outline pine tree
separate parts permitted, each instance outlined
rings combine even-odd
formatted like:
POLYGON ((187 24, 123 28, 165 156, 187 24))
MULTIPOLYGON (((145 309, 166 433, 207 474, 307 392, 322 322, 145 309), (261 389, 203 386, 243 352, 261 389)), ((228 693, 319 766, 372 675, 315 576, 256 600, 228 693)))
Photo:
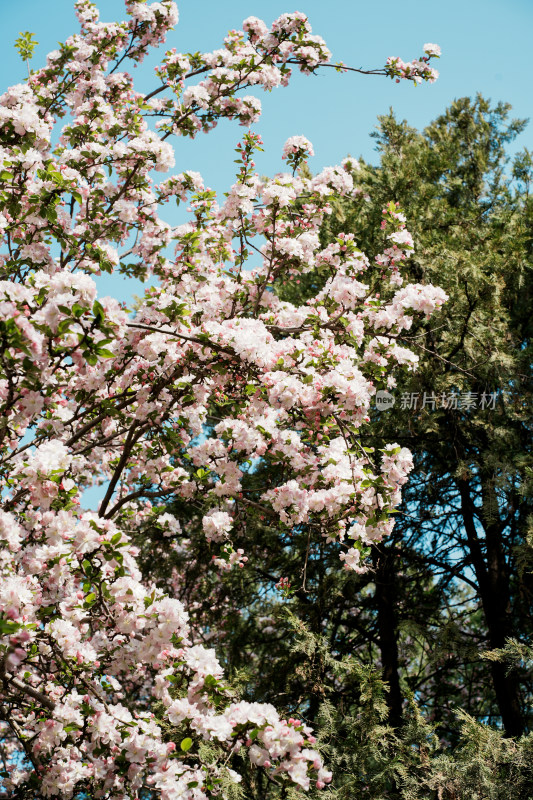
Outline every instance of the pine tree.
MULTIPOLYGON (((395 390, 396 406, 392 411, 376 412, 376 439, 397 432, 397 439, 415 452, 415 464, 394 538, 373 558, 379 570, 386 572, 375 598, 389 627, 389 641, 381 640, 384 672, 391 684, 391 719, 398 715, 398 654, 401 626, 414 617, 412 612, 400 619, 402 605, 383 596, 398 597, 398 542, 409 551, 412 571, 419 561, 432 568, 435 582, 447 587, 448 597, 464 591, 467 605, 476 604, 481 613, 471 628, 472 612, 461 622, 455 609, 449 621, 460 641, 471 640, 470 657, 477 648, 502 648, 510 635, 528 639, 531 633, 532 578, 520 565, 520 550, 527 540, 531 498, 521 491, 531 459, 532 388, 531 373, 531 200, 527 192, 531 163, 523 153, 510 173, 506 147, 526 125, 523 121, 509 121, 509 105, 493 106, 479 95, 475 100, 460 99, 421 133, 389 115, 381 118, 376 138, 381 161, 377 167, 363 164, 359 172, 358 236, 362 249, 372 237, 370 231, 387 199, 399 202, 413 223, 416 253, 410 264, 410 279, 437 283, 450 295, 446 307, 423 328, 413 328, 400 343, 415 342, 422 354, 418 371, 405 377, 395 390), (365 212, 366 224, 361 225, 361 209, 365 212)), ((491 663, 492 693, 487 710, 484 661, 476 666, 479 697, 467 700, 472 712, 494 721, 500 719, 508 735, 520 735, 529 723, 527 706, 531 696, 531 674, 496 661, 491 663)), ((332 217, 325 238, 334 236, 339 225, 353 219, 354 205, 342 202, 332 217)), ((433 631, 439 640, 445 632, 433 631)))

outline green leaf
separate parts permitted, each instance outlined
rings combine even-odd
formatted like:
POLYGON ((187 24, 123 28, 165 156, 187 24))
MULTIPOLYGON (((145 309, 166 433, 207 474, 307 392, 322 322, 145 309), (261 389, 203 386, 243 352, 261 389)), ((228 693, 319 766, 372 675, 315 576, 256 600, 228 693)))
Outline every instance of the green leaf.
POLYGON ((21 625, 13 621, 0 618, 0 635, 11 635, 15 633, 20 629, 21 625))
POLYGON ((98 360, 97 356, 89 351, 85 351, 84 350, 83 355, 85 359, 89 365, 94 366, 97 364, 98 360))
POLYGON ((72 311, 73 315, 77 318, 81 317, 84 314, 86 309, 83 307, 78 303, 74 303, 72 307, 72 311))
POLYGON ((180 747, 183 752, 185 752, 189 751, 193 744, 193 741, 189 736, 181 741, 180 747))

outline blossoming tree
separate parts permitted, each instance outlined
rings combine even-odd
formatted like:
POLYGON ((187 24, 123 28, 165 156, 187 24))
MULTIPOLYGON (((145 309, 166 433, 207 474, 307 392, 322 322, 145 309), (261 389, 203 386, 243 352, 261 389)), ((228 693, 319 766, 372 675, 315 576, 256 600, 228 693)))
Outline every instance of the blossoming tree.
MULTIPOLYGON (((185 172, 156 181, 152 172, 170 172, 174 163, 170 136, 195 136, 226 116, 248 127, 261 113, 258 99, 240 93, 254 84, 268 90, 288 83, 294 65, 307 74, 328 63, 331 54, 301 13, 282 15, 269 29, 255 17, 227 36, 222 49, 206 54, 167 53, 157 71, 161 84, 144 97, 136 91, 124 64, 141 61, 150 48, 161 43, 178 18, 174 2, 126 2, 127 22, 103 24, 90 0, 77 0, 81 32, 48 56, 47 65, 0 96, 0 233, 2 238, 0 296, 0 475, 2 480, 0 626, 3 780, 8 796, 132 798, 151 795, 196 800, 219 795, 221 786, 240 777, 231 767, 233 753, 244 752, 274 780, 323 787, 330 779, 308 726, 298 719, 281 719, 272 705, 237 701, 226 686, 215 653, 192 641, 184 605, 141 579, 132 538, 153 524, 178 541, 181 523, 165 510, 174 497, 201 507, 203 531, 215 550, 214 569, 246 565, 245 551, 231 547, 232 529, 245 529, 248 508, 259 507, 290 529, 307 524, 310 535, 341 543, 344 567, 360 570, 363 545, 386 535, 411 463, 408 451, 391 444, 378 456, 359 444, 371 399, 378 388, 392 386, 398 365, 414 366, 416 355, 396 344, 395 336, 410 325, 414 313, 428 314, 446 300, 443 292, 431 286, 402 285, 400 265, 414 247, 400 210, 392 204, 384 212, 383 286, 370 288, 362 279, 369 262, 349 232, 323 250, 317 234, 332 197, 354 192, 350 161, 305 180, 297 170, 312 149, 305 137, 291 137, 283 150, 290 171, 262 181, 254 171, 253 155, 260 138, 248 131, 239 143, 239 176, 221 205, 196 172, 185 172), (133 317, 115 298, 97 298, 93 275, 114 270, 159 281, 146 291, 133 317), (301 308, 278 300, 271 287, 281 276, 290 279, 318 267, 327 278, 324 289, 301 308), (282 478, 252 498, 240 486, 244 471, 259 460, 278 465, 282 478), (173 228, 159 214, 169 201, 190 203, 191 222, 173 228), (98 513, 80 508, 80 492, 94 484, 104 486, 98 513)), ((407 63, 391 58, 380 73, 417 82, 437 76, 427 62, 439 49, 427 44, 422 60, 407 63)))

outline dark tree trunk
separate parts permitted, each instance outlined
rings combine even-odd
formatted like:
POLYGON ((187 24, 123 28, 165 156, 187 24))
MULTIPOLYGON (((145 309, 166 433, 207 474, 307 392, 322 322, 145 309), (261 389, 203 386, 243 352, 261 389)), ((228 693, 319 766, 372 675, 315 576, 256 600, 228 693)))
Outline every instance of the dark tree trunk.
POLYGON ((379 549, 373 547, 373 560, 375 572, 376 598, 378 633, 382 667, 382 676, 389 686, 389 691, 387 695, 387 702, 389 710, 388 723, 395 728, 399 727, 402 723, 402 711, 403 699, 400 686, 397 635, 397 609, 396 605, 397 589, 395 577, 398 555, 395 550, 382 545, 379 549))
MULTIPOLYGON (((460 478, 457 482, 461 499, 461 510, 473 567, 476 574, 479 595, 483 610, 487 629, 489 645, 493 650, 504 647, 506 640, 512 636, 512 628, 510 618, 510 589, 508 571, 503 547, 502 528, 498 513, 494 489, 489 479, 482 479, 482 494, 484 514, 482 523, 485 534, 486 555, 484 555, 476 526, 476 514, 478 510, 473 502, 468 481, 460 478)), ((507 665, 497 662, 491 662, 491 670, 493 685, 500 714, 505 731, 508 736, 520 736, 524 731, 525 725, 520 702, 520 685, 516 673, 507 673, 507 665)))

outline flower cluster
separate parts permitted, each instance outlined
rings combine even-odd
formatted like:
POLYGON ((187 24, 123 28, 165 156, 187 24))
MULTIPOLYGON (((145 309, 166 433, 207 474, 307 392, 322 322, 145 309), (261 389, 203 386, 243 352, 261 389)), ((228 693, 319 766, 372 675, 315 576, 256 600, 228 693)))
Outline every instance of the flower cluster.
POLYGON ((439 75, 438 71, 429 65, 430 58, 439 58, 441 54, 441 49, 437 44, 427 43, 423 46, 424 55, 419 59, 415 59, 409 62, 404 62, 400 57, 388 57, 385 67, 387 74, 398 82, 403 79, 412 80, 416 85, 425 81, 432 83, 437 79, 439 75))
POLYGON ((282 720, 271 705, 237 702, 225 684, 216 654, 192 640, 186 607, 141 577, 135 541, 154 529, 180 547, 181 521, 164 508, 178 498, 198 510, 216 568, 246 567, 247 555, 230 541, 235 529, 245 533, 249 507, 262 509, 286 530, 309 524, 317 538, 340 543, 344 563, 358 570, 360 546, 386 535, 411 463, 407 452, 391 446, 378 456, 359 442, 376 389, 390 385, 396 369, 414 364, 417 356, 396 344, 397 333, 410 327, 414 314, 427 314, 444 303, 445 295, 430 285, 396 288, 401 261, 414 249, 399 209, 388 210, 386 248, 377 261, 390 278, 381 297, 362 280, 370 262, 348 233, 322 248, 318 232, 334 198, 354 194, 353 170, 330 166, 309 179, 295 169, 313 149, 304 136, 289 139, 283 153, 295 171, 264 179, 254 172, 253 155, 261 140, 248 132, 240 143, 238 179, 221 205, 195 171, 155 180, 153 171, 165 173, 175 165, 170 133, 193 137, 226 116, 248 126, 261 110, 256 98, 239 93, 257 84, 267 90, 287 83, 294 63, 306 74, 330 57, 303 14, 283 14, 270 28, 254 17, 227 36, 223 48, 205 55, 168 52, 158 73, 164 83, 145 97, 135 90, 130 74, 118 68, 127 59, 136 63, 164 40, 178 18, 174 2, 126 2, 127 21, 104 24, 90 0, 76 0, 81 31, 48 56, 47 65, 0 97, 0 405, 0 479, 3 485, 0 518, 0 648, 4 669, 1 698, 9 724, 4 730, 8 791, 21 796, 135 798, 154 792, 164 800, 202 800, 220 795, 220 782, 241 779, 231 768, 233 754, 246 751, 252 764, 305 789, 330 782, 308 725, 297 719, 282 720), (158 280, 144 292, 133 317, 115 298, 98 298, 93 275, 115 271, 158 280), (274 286, 315 268, 323 275, 323 290, 300 307, 278 300, 274 286), (245 491, 242 476, 258 460, 279 467, 261 490, 245 491), (159 213, 170 199, 190 202, 190 222, 173 228, 159 213), (103 487, 98 513, 83 511, 81 491, 96 484, 103 487), (215 758, 202 758, 203 741, 210 741, 215 758))

